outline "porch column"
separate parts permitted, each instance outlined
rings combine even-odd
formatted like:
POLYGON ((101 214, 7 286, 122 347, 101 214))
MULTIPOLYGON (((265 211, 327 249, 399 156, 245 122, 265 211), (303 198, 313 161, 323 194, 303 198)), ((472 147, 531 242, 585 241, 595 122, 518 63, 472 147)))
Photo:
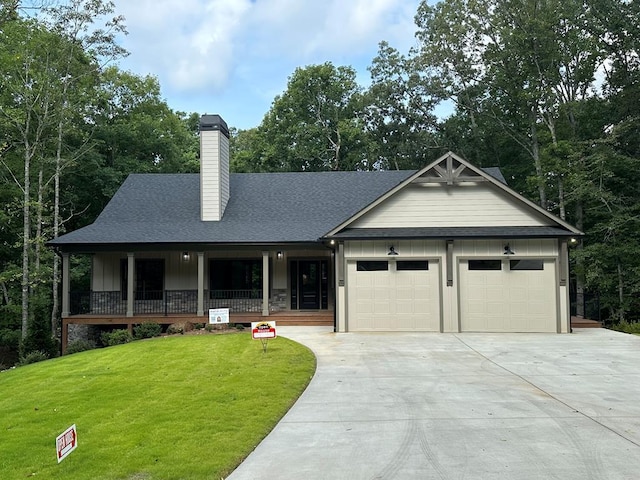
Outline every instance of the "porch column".
POLYGON ((204 316, 204 252, 197 252, 198 285, 197 302, 197 316, 204 316))
POLYGON ((127 275, 127 304, 126 317, 133 317, 134 313, 134 290, 135 268, 135 254, 132 252, 128 252, 127 255, 128 266, 127 275))
POLYGON ((337 247, 335 256, 336 268, 336 272, 335 272, 337 280, 336 285, 336 297, 335 312, 337 325, 335 327, 338 332, 344 332, 348 331, 346 316, 346 307, 345 303, 346 299, 345 274, 345 258, 344 243, 340 242, 337 247))
POLYGON ((263 291, 262 306, 262 316, 269 316, 269 251, 262 251, 263 267, 263 283, 262 287, 263 291))
POLYGON ((70 257, 69 253, 62 253, 62 308, 61 317, 66 318, 70 316, 70 267, 69 269, 70 261, 70 257))

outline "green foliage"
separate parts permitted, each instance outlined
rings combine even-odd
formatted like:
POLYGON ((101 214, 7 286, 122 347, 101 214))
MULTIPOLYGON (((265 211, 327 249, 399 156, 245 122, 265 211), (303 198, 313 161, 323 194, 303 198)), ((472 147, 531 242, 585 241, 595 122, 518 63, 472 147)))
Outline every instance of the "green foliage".
POLYGON ((640 334, 640 322, 626 322, 622 322, 614 323, 608 326, 610 329, 626 333, 635 334, 640 334))
POLYGON ((100 337, 101 341, 104 346, 112 346, 124 344, 131 342, 134 339, 127 329, 117 329, 110 332, 103 332, 100 337))
POLYGON ((80 340, 76 340, 68 344, 65 354, 68 355, 81 352, 95 349, 97 346, 95 342, 87 340, 82 339, 80 340))
POLYGON ((34 350, 23 356, 21 356, 17 366, 23 366, 43 361, 49 359, 49 356, 47 352, 40 350, 34 350))
POLYGON ((134 338, 138 340, 141 339, 150 338, 158 336, 162 333, 162 328, 160 324, 154 323, 142 323, 142 324, 134 326, 133 330, 134 332, 134 338))
POLYGON ((169 325, 167 329, 167 334, 171 335, 180 334, 182 334, 181 335, 185 333, 185 325, 180 323, 175 323, 170 325, 169 325))

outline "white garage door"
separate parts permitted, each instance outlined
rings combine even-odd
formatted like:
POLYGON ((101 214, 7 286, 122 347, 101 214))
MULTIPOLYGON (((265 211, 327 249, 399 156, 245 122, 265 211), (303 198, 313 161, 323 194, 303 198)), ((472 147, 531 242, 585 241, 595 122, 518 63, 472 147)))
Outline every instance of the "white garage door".
POLYGON ((507 258, 493 260, 460 260, 460 283, 461 331, 477 332, 557 332, 557 323, 555 262, 551 260, 535 259, 512 260, 507 258))
POLYGON ((348 331, 440 331, 439 263, 432 260, 392 261, 382 261, 349 261, 348 266, 347 289, 348 331))

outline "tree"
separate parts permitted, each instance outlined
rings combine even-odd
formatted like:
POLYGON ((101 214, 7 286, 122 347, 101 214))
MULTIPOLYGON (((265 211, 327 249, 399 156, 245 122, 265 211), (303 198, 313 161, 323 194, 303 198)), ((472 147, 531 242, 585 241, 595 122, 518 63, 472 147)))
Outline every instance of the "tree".
POLYGON ((369 67, 372 83, 364 95, 363 116, 366 122, 369 150, 369 162, 377 168, 410 169, 421 168, 438 155, 445 152, 437 140, 437 120, 432 111, 441 99, 436 88, 432 84, 432 79, 415 64, 416 58, 413 51, 407 56, 401 54, 385 42, 381 42, 377 56, 369 67))
POLYGON ((255 170, 268 171, 302 171, 347 170, 366 168, 365 157, 365 138, 363 121, 356 115, 362 89, 357 85, 355 71, 350 67, 336 67, 328 62, 321 65, 313 65, 303 68, 297 68, 289 79, 287 90, 281 95, 277 96, 258 129, 260 139, 252 142, 261 150, 255 155, 259 160, 259 167, 255 170))

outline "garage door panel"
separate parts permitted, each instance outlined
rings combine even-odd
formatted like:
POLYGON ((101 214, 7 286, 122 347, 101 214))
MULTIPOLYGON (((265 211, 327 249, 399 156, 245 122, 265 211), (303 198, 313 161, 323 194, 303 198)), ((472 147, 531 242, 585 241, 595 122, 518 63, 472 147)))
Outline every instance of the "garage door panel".
POLYGON ((459 298, 461 331, 513 332, 556 332, 556 313, 555 261, 546 259, 542 261, 543 270, 510 270, 510 263, 506 261, 502 262, 502 270, 485 271, 469 270, 467 260, 460 260, 460 285, 459 298))
POLYGON ((440 331, 440 305, 438 263, 432 260, 428 270, 396 270, 395 265, 389 264, 389 270, 369 271, 358 271, 355 260, 347 263, 348 286, 347 295, 348 327, 349 331, 403 331, 407 330, 440 331))

